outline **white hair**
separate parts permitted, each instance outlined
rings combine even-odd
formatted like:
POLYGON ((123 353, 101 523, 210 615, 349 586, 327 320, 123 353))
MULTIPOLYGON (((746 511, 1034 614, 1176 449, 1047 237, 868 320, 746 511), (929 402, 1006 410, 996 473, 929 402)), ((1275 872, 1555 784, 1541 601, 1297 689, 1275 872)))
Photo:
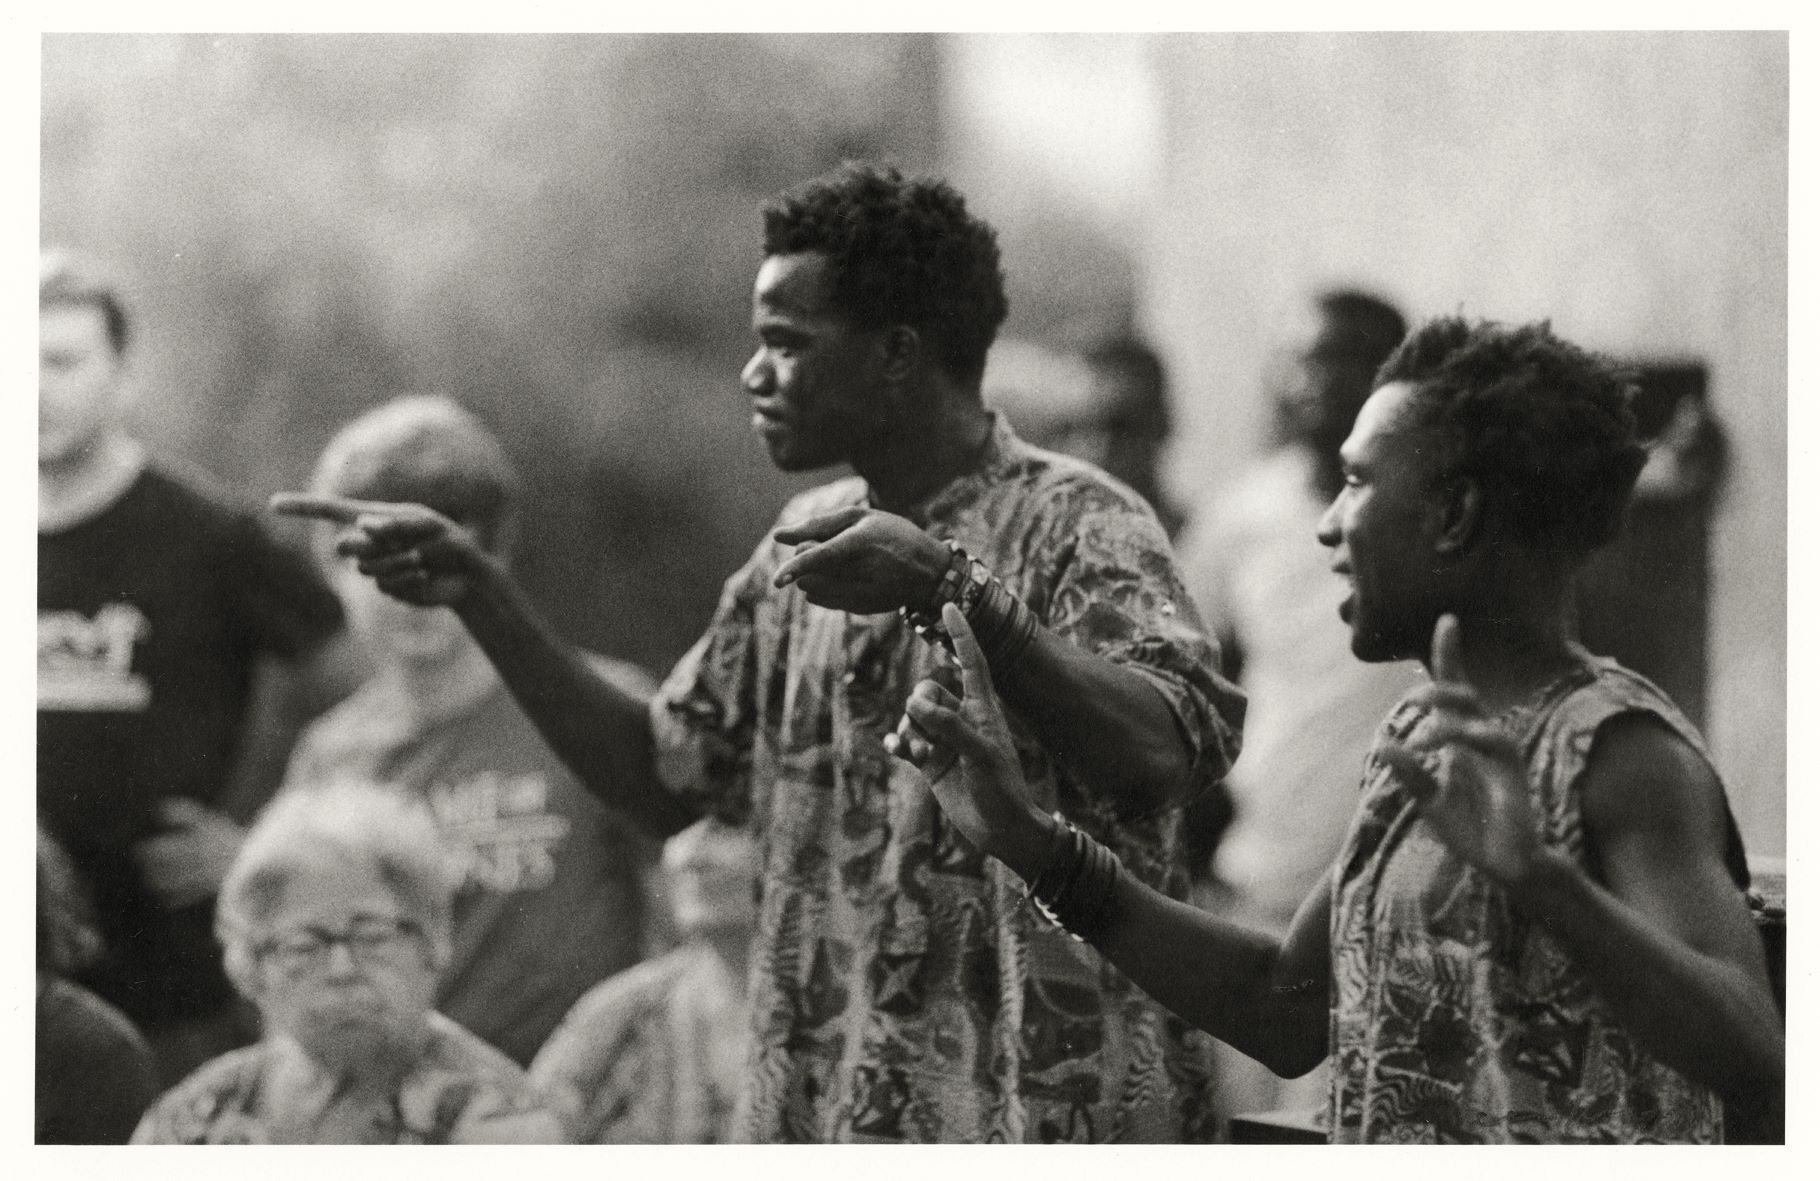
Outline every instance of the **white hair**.
POLYGON ((364 782, 339 781, 317 786, 296 787, 282 792, 258 816, 221 885, 215 925, 232 973, 250 969, 250 941, 275 912, 291 882, 300 876, 331 867, 323 862, 323 852, 368 860, 405 910, 420 921, 441 962, 450 939, 452 903, 462 874, 459 860, 425 805, 399 791, 364 782))

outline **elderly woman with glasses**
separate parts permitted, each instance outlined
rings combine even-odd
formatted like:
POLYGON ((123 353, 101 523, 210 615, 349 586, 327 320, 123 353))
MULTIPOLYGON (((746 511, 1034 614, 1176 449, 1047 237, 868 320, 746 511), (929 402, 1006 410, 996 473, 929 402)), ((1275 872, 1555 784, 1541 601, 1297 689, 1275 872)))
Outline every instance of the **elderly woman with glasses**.
POLYGON ((516 1063, 432 1009, 438 974, 447 959, 455 869, 433 820, 421 806, 369 785, 336 785, 275 800, 252 829, 220 892, 216 922, 229 978, 263 1015, 264 1040, 210 1061, 156 1103, 133 1136, 137 1143, 530 1143, 561 1139, 557 1120, 543 1108, 516 1063))

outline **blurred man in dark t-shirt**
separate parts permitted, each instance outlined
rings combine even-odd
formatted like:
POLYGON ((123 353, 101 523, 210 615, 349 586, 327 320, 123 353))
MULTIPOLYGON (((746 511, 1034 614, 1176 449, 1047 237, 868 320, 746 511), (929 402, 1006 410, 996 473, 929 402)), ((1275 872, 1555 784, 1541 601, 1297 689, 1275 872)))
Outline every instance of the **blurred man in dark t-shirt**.
POLYGON ((190 476, 151 462, 123 427, 128 321, 119 296, 78 259, 47 253, 41 272, 38 600, 38 803, 40 823, 67 849, 93 897, 106 950, 82 980, 146 1031, 167 1081, 245 1038, 211 930, 214 893, 240 839, 240 825, 270 787, 258 773, 275 762, 260 744, 289 745, 285 729, 335 699, 345 684, 338 603, 304 556, 274 542, 260 522, 190 476), (280 724, 249 730, 250 717, 271 718, 280 724))

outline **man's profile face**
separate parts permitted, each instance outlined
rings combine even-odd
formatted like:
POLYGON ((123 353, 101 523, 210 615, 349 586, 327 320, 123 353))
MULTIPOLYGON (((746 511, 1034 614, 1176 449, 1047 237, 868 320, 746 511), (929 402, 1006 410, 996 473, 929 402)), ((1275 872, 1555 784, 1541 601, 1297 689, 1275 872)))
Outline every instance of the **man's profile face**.
POLYGON ((888 427, 880 393, 883 353, 880 334, 859 329, 832 302, 828 259, 818 253, 772 255, 763 262, 754 285, 752 325, 760 344, 742 371, 741 384, 753 403, 752 429, 763 439, 775 466, 786 471, 806 471, 850 461, 882 444, 888 427))
POLYGON ((1351 630, 1351 647, 1358 659, 1375 662, 1418 657, 1425 653, 1434 622, 1440 612, 1434 575, 1435 481, 1441 463, 1433 439, 1410 419, 1413 389, 1408 383, 1390 383, 1377 390, 1366 402, 1340 452, 1345 483, 1319 525, 1318 540, 1333 550, 1333 568, 1348 580, 1350 590, 1338 611, 1351 630))
POLYGON ((68 304, 41 307, 40 344, 39 457, 40 465, 67 463, 80 457, 116 424, 123 363, 110 338, 102 309, 92 304, 68 304))

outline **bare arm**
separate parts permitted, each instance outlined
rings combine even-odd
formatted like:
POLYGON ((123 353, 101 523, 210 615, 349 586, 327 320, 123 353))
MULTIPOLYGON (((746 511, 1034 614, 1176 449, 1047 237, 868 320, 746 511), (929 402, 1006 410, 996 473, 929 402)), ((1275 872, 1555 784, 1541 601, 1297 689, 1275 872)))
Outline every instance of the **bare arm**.
POLYGON ((656 773, 646 700, 603 677, 575 648, 559 639, 536 613, 504 568, 459 526, 422 506, 352 501, 344 498, 283 494, 272 502, 276 511, 327 520, 344 527, 337 548, 389 594, 419 606, 452 606, 498 671, 505 684, 554 751, 591 793, 654 836, 665 837, 687 825, 694 817, 665 790, 656 773))
POLYGON ((1595 870, 1590 874, 1563 851, 1544 846, 1536 835, 1520 751, 1493 723, 1459 672, 1457 633, 1446 616, 1437 630, 1434 685, 1425 691, 1436 710, 1433 731, 1415 747, 1387 752, 1420 793, 1424 818, 1454 852, 1508 889, 1519 907, 1546 925, 1625 1026, 1653 1056, 1762 1120, 1758 1132, 1780 1127, 1783 1102, 1784 1034, 1773 1001, 1762 952, 1743 898, 1724 868, 1725 827, 1722 788, 1709 766, 1685 741, 1646 715, 1622 715, 1599 729, 1581 784, 1582 811, 1595 870), (1417 751, 1446 745, 1452 755, 1438 781, 1417 757, 1417 751))
MULTIPOLYGON (((1029 725, 1039 741, 1079 779, 1140 809, 1181 803, 1191 784, 1192 754, 1160 689, 1143 675, 1086 650, 1040 626, 1013 668, 992 668, 1005 699, 1029 725)), ((799 550, 776 571, 777 586, 797 585, 814 605, 861 614, 877 614, 927 604, 950 559, 946 547, 907 519, 856 506, 777 532, 777 541, 799 550)))
MULTIPOLYGON (((1113 917, 1095 946, 1142 989, 1183 1018, 1286 1076, 1300 1075, 1318 1064, 1327 1052, 1329 992, 1328 895, 1323 883, 1302 905, 1285 940, 1233 924, 1154 891, 1129 874, 1119 874, 1112 901, 1113 917)), ((943 614, 962 666, 962 695, 959 699, 931 680, 918 684, 909 702, 910 715, 943 769, 931 787, 947 815, 971 841, 1028 881, 1036 881, 1050 857, 1056 822, 1032 804, 984 658, 959 611, 950 605, 943 614)))

